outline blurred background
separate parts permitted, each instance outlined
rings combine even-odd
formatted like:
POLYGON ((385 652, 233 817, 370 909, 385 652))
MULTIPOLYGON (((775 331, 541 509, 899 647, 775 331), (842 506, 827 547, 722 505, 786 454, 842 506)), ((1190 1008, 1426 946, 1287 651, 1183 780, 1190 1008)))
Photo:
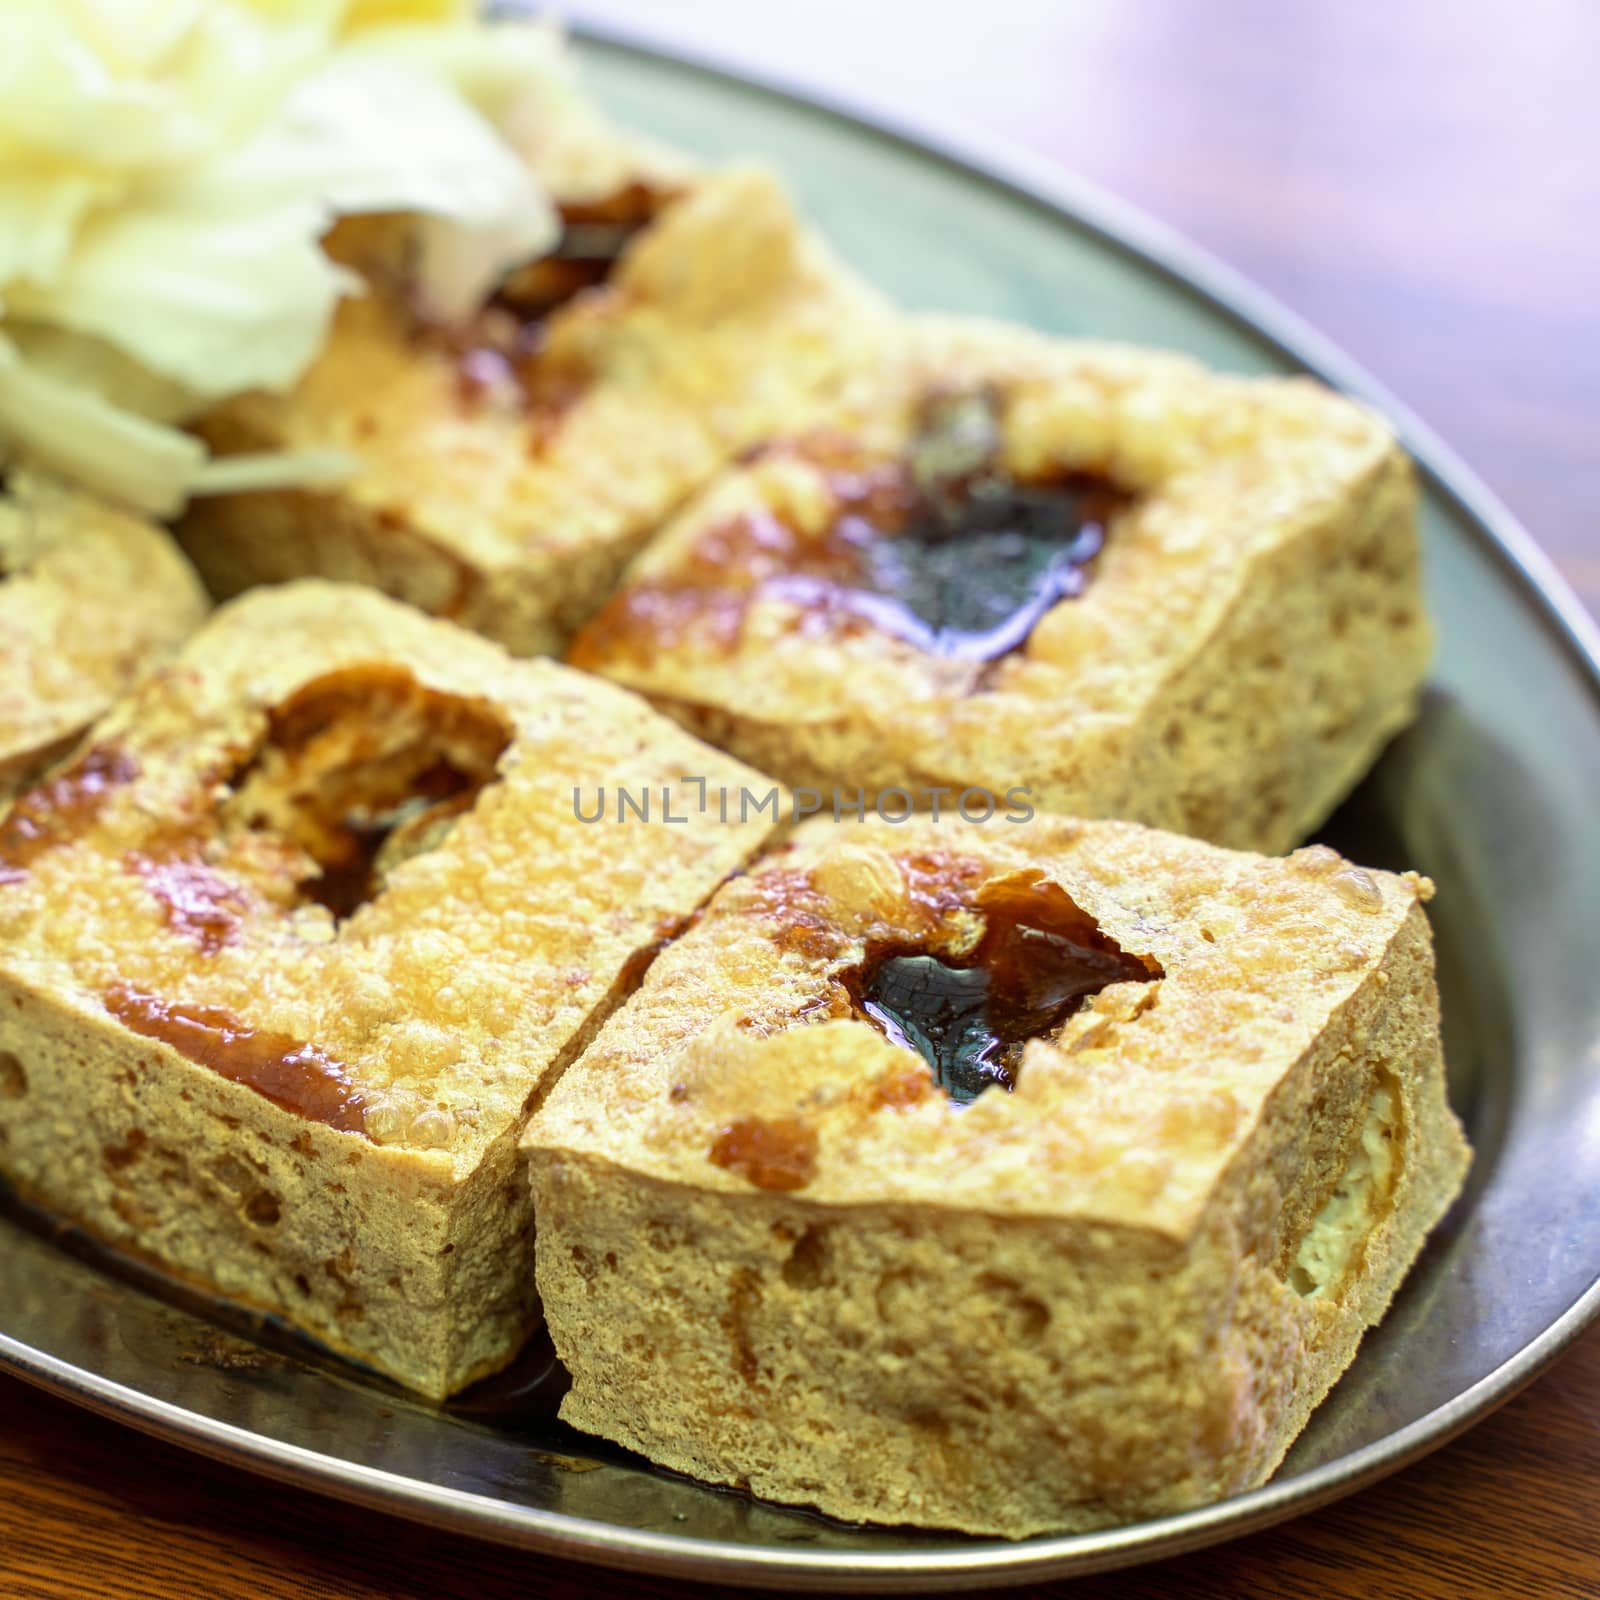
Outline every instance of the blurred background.
POLYGON ((563 9, 572 22, 627 30, 942 128, 1004 137, 1132 201, 1246 274, 1346 349, 1446 438, 1528 526, 1594 610, 1600 613, 1600 0, 1231 0, 1226 6, 1185 0, 823 0, 781 7, 738 0, 578 0, 563 9))

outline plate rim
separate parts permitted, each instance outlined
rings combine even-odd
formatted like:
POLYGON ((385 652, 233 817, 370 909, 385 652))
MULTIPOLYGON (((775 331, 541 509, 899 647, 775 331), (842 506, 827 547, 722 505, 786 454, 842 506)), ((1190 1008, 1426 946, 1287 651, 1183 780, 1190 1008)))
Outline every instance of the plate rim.
MULTIPOLYGON (((1014 1542, 982 1540, 919 1551, 829 1551, 747 1545, 625 1527, 446 1487, 314 1451, 185 1409, 33 1348, 0 1330, 0 1369, 59 1397, 213 1459, 377 1511, 557 1557, 673 1578, 796 1590, 820 1590, 843 1584, 871 1592, 952 1590, 974 1581, 1007 1585, 1085 1574, 1181 1554, 1265 1528, 1373 1483, 1453 1439, 1537 1377, 1600 1317, 1600 1273, 1536 1338, 1469 1387, 1400 1429, 1319 1467, 1209 1505, 1128 1526, 1014 1542)), ((853 96, 699 48, 685 48, 650 30, 579 19, 568 28, 575 39, 772 97, 918 155, 1028 203, 1160 275, 1302 370, 1379 409, 1394 427, 1427 488, 1450 506, 1559 645, 1600 710, 1600 628, 1550 558, 1500 500, 1430 426, 1328 338, 1236 270, 1164 223, 1052 160, 1001 136, 965 125, 953 132, 915 114, 876 109, 853 96)))

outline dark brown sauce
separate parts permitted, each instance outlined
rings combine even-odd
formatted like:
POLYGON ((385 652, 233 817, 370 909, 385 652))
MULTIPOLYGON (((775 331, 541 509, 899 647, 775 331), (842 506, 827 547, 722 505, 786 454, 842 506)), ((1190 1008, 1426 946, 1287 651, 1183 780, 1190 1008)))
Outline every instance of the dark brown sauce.
POLYGON ((563 230, 555 247, 546 255, 511 272, 492 298, 491 303, 509 309, 525 321, 542 319, 579 294, 604 284, 628 247, 656 217, 670 196, 637 180, 597 201, 563 203, 558 207, 563 230))
POLYGON ((132 757, 112 746, 95 746, 65 770, 19 796, 0 825, 0 884, 19 881, 36 858, 81 834, 98 816, 113 790, 134 780, 140 769, 132 757))
POLYGON ((365 1133, 365 1101, 344 1066, 317 1047, 275 1031, 252 1028, 227 1009, 168 1002, 119 982, 106 990, 102 998, 107 1010, 134 1033, 164 1042, 198 1064, 251 1089, 286 1110, 341 1131, 365 1133))
POLYGON ((192 940, 208 957, 237 941, 245 901, 244 892, 181 848, 171 853, 154 850, 132 851, 124 859, 126 867, 141 878, 161 907, 168 928, 192 940))
POLYGON ((1020 885, 1002 882, 977 897, 986 921, 981 939, 971 952, 954 958, 896 939, 870 943, 860 966, 839 975, 858 1014, 873 1021, 891 1042, 916 1051, 932 1068, 934 1080, 953 1101, 966 1104, 991 1085, 1013 1089, 1025 1041, 1051 1034, 1089 997, 1115 982, 1148 982, 1162 975, 1153 961, 1124 952, 1058 885, 1041 882, 1020 885))
POLYGON ((543 322, 523 323, 491 308, 475 319, 469 339, 452 351, 456 364, 455 383, 457 400, 464 412, 476 413, 494 396, 514 407, 528 431, 529 456, 539 456, 555 437, 567 415, 591 388, 595 375, 585 356, 547 350, 543 322))
POLYGON ((923 851, 896 855, 895 859, 911 903, 923 920, 931 927, 949 918, 952 914, 981 901, 980 885, 989 874, 983 861, 948 851, 923 851))
MULTIPOLYGON (((829 897, 817 887, 811 869, 787 866, 770 866, 748 878, 741 910, 744 914, 761 918, 769 924, 765 935, 779 950, 813 963, 827 963, 840 955, 852 938, 836 919, 829 897)), ((902 912, 907 937, 934 938, 953 915, 972 906, 973 897, 987 870, 982 862, 950 852, 928 850, 895 856, 907 897, 902 912)))
POLYGON ((830 915, 827 899, 815 887, 807 871, 784 867, 769 869, 752 877, 747 892, 747 913, 770 921, 768 936, 778 951, 820 964, 834 958, 848 942, 848 935, 830 915))
POLYGON ((874 1110, 887 1107, 899 1109, 920 1104, 934 1092, 933 1080, 926 1066, 919 1063, 906 1068, 893 1070, 881 1076, 871 1087, 867 1097, 868 1106, 874 1110))
POLYGON ((476 315, 456 329, 426 328, 425 340, 451 353, 456 364, 458 398, 465 409, 474 410, 494 395, 510 395, 533 424, 532 448, 541 449, 568 411, 591 385, 593 375, 586 363, 551 349, 547 326, 553 314, 582 295, 604 287, 628 247, 673 196, 637 181, 598 201, 563 203, 559 208, 562 230, 556 246, 545 256, 513 270, 476 315))
POLYGON ((708 1159, 717 1166, 738 1172, 754 1186, 768 1191, 792 1191, 805 1187, 814 1176, 818 1149, 816 1128, 796 1117, 769 1119, 754 1116, 738 1119, 720 1131, 709 1150, 708 1159))
POLYGON ((737 645, 748 608, 759 595, 789 601, 800 612, 800 628, 829 635, 869 628, 903 639, 929 655, 984 664, 1021 648, 1042 616, 1058 602, 1081 594, 1114 520, 1130 499, 1098 475, 1063 472, 1023 482, 1000 470, 997 401, 985 393, 929 397, 918 436, 902 460, 870 463, 852 460, 848 442, 825 434, 786 447, 826 471, 838 512, 820 533, 803 532, 770 511, 743 514, 708 529, 676 571, 623 589, 579 635, 569 659, 592 667, 617 656, 646 659, 660 647, 692 641, 727 650, 737 645))
POLYGON ((1042 616, 1060 601, 1082 594, 1090 564, 1102 547, 1113 510, 1114 493, 1091 479, 1065 478, 1055 482, 1028 485, 998 480, 937 515, 915 517, 892 539, 858 536, 862 567, 856 582, 833 593, 820 592, 806 575, 774 582, 771 593, 803 603, 831 605, 931 654, 948 659, 989 662, 1021 648, 1042 616))

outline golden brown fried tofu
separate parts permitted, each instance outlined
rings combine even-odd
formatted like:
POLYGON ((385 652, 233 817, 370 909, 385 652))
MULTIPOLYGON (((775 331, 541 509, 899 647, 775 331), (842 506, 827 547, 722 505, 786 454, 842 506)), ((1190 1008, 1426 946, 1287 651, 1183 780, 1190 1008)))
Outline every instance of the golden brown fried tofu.
POLYGON ((512 662, 500 648, 366 590, 310 581, 253 594, 220 610, 178 658, 97 724, 87 750, 0 815, 0 1171, 22 1194, 126 1251, 300 1327, 332 1347, 432 1396, 444 1396, 511 1359, 535 1319, 529 1190, 514 1147, 527 1107, 631 982, 639 961, 755 849, 771 823, 692 815, 684 826, 597 826, 580 821, 573 790, 598 779, 686 798, 682 775, 756 781, 624 691, 548 662, 512 662))
POLYGON ((62 755, 138 676, 163 661, 201 620, 209 605, 196 575, 163 529, 40 473, 18 468, 0 493, 0 802, 62 755))
POLYGON ((638 689, 693 730, 797 787, 911 791, 926 808, 934 791, 952 808, 964 789, 1029 790, 1035 806, 1083 815, 1124 817, 1270 853, 1291 847, 1327 815, 1414 711, 1428 653, 1413 472, 1390 431, 1372 412, 1311 382, 1219 376, 1175 355, 1047 338, 987 323, 918 318, 907 325, 897 356, 857 380, 824 422, 769 445, 693 499, 631 566, 618 593, 578 637, 568 659, 638 689))
MULTIPOLYGON (((342 303, 327 348, 291 395, 240 398, 206 420, 200 429, 216 452, 310 448, 348 450, 362 466, 336 490, 262 492, 196 501, 181 528, 185 545, 215 591, 231 595, 250 585, 312 574, 369 584, 495 638, 517 654, 557 652, 609 593, 625 563, 670 512, 734 453, 790 423, 864 354, 885 316, 881 305, 796 218, 778 181, 756 168, 669 179, 655 172, 596 196, 597 173, 583 171, 581 197, 566 201, 566 233, 555 257, 515 273, 467 327, 437 328, 419 319, 404 280, 403 224, 362 221, 345 227, 334 248, 365 271, 370 292, 342 303)), ((564 181, 580 182, 576 160, 563 165, 564 181)))
POLYGON ((574 1378, 560 1415, 669 1468, 843 1517, 1018 1537, 1160 1516, 1262 1483, 1378 1318, 1461 1182, 1469 1154, 1446 1098, 1424 880, 1359 870, 1323 846, 1269 860, 1126 824, 1037 817, 1022 823, 812 821, 720 892, 562 1078, 530 1123, 539 1289, 557 1351, 574 1378))

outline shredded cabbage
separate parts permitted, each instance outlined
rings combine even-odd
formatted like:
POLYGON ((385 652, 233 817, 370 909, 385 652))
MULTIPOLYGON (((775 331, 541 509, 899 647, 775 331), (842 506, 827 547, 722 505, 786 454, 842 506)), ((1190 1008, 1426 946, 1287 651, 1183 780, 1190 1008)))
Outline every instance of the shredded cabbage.
POLYGON ((324 480, 354 463, 323 451, 213 463, 179 424, 234 393, 291 387, 321 350, 337 300, 361 286, 326 258, 318 241, 338 213, 404 211, 423 218, 419 293, 440 317, 466 313, 509 266, 549 249, 559 228, 553 210, 505 133, 535 97, 569 92, 558 33, 536 22, 475 23, 451 0, 7 0, 8 49, 0 61, 0 454, 25 452, 93 487, 156 514, 171 514, 194 492, 324 480))

